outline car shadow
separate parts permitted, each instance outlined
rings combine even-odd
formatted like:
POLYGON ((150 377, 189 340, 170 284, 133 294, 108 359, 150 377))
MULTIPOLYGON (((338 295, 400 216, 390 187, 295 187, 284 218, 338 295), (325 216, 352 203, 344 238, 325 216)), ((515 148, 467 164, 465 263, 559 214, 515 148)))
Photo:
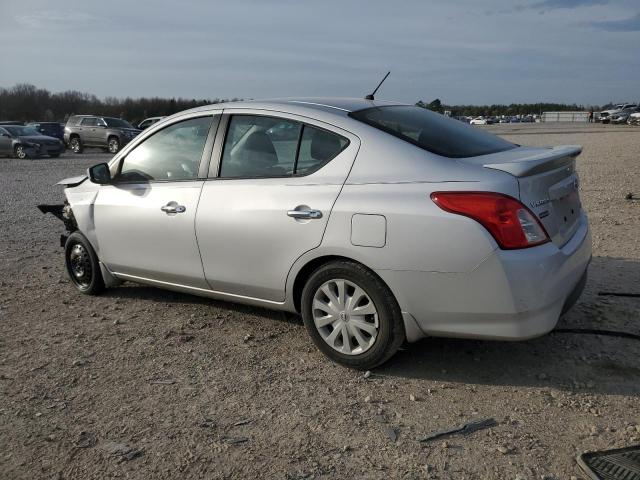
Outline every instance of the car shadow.
POLYGON ((603 292, 640 293, 640 261, 607 257, 594 257, 589 272, 587 287, 577 305, 560 320, 555 330, 541 338, 520 342, 507 342, 454 339, 430 337, 408 346, 375 372, 383 375, 441 382, 547 388, 605 394, 640 396, 640 344, 638 340, 608 336, 562 332, 562 329, 593 329, 628 332, 639 335, 640 298, 608 296, 598 295, 603 292))
MULTIPOLYGON (((519 342, 504 342, 430 337, 408 345, 384 365, 376 369, 375 373, 380 375, 439 382, 548 388, 606 394, 640 396, 640 345, 637 340, 606 336, 569 333, 555 331, 566 328, 599 329, 639 334, 640 299, 598 295, 599 292, 640 292, 640 261, 608 257, 594 257, 589 272, 589 278, 585 291, 576 306, 562 318, 553 332, 537 339, 519 342)), ((148 300, 162 303, 207 305, 241 314, 258 316, 271 320, 295 324, 303 324, 299 315, 251 306, 211 299, 149 286, 126 283, 119 287, 108 289, 103 296, 120 299, 148 300)))
POLYGON ((155 287, 145 285, 130 283, 125 283, 120 286, 109 288, 101 295, 108 298, 120 299, 143 300, 165 303, 203 305, 209 306, 246 315, 251 315, 263 317, 268 320, 282 321, 287 323, 302 324, 302 320, 299 315, 281 311, 267 309, 255 306, 223 301, 155 287))

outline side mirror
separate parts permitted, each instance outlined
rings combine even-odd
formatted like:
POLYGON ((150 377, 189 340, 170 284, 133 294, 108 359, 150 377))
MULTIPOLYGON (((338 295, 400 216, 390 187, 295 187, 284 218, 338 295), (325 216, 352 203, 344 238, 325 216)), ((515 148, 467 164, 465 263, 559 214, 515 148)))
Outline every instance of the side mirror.
POLYGON ((87 172, 89 177, 90 181, 97 184, 104 185, 111 183, 111 177, 109 167, 107 163, 100 163, 89 168, 87 172))

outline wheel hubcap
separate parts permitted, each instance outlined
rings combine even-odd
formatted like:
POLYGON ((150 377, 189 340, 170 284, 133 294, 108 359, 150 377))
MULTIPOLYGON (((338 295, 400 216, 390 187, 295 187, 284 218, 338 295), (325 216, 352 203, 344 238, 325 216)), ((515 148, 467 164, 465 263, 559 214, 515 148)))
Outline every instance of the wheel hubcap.
POLYGON ((348 355, 357 355, 365 352, 371 348, 375 342, 379 329, 378 313, 374 303, 363 289, 351 281, 336 278, 325 283, 318 288, 313 298, 312 312, 315 325, 323 340, 336 351, 348 355))
POLYGON ((77 139, 73 139, 71 142, 71 146, 73 151, 76 152, 79 150, 79 142, 77 139))
POLYGON ((16 150, 18 158, 23 159, 27 156, 26 155, 23 147, 19 146, 16 150))
POLYGON ((111 153, 116 153, 118 149, 119 146, 117 141, 115 140, 111 140, 109 143, 109 149, 111 153))
POLYGON ((70 267, 73 279, 80 286, 85 287, 89 285, 91 281, 92 271, 90 258, 85 248, 81 244, 77 244, 72 247, 69 258, 70 262, 70 267))

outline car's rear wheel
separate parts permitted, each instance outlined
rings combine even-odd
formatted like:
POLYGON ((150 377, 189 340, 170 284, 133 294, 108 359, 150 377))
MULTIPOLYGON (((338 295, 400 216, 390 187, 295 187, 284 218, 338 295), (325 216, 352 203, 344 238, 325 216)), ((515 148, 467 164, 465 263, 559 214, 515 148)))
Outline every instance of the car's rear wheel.
POLYGON ((405 334, 400 309, 392 293, 379 277, 362 265, 348 261, 335 261, 319 267, 309 278, 303 290, 301 305, 304 323, 316 346, 327 356, 338 363, 352 368, 363 369, 370 369, 383 363, 395 353, 405 339, 405 334))
POLYGON ((70 139, 69 145, 71 149, 74 153, 79 154, 83 152, 83 146, 81 141, 79 137, 75 136, 70 139))
POLYGON ((103 291, 105 287, 98 259, 96 254, 88 240, 80 232, 76 231, 71 234, 68 238, 65 245, 65 263, 69 277, 76 288, 82 293, 90 295, 94 295, 103 291))
POLYGON ((28 156, 24 146, 20 145, 17 145, 14 149, 14 154, 15 158, 22 159, 26 159, 28 156))
POLYGON ((117 153, 120 149, 120 142, 118 138, 116 137, 110 137, 108 140, 108 151, 112 154, 113 154, 117 153))

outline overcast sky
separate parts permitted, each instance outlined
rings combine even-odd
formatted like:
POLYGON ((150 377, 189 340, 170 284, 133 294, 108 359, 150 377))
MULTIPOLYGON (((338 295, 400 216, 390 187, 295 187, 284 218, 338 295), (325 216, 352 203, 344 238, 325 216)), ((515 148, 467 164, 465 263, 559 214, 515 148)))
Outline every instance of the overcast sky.
POLYGON ((0 0, 0 87, 26 82, 55 91, 74 89, 105 96, 180 96, 190 98, 261 98, 295 96, 363 96, 371 90, 388 69, 393 72, 379 93, 378 98, 411 102, 438 98, 449 104, 551 101, 602 104, 612 101, 640 101, 640 0, 453 0, 449 1, 405 0, 368 1, 332 0, 134 1, 50 0, 0 0))

